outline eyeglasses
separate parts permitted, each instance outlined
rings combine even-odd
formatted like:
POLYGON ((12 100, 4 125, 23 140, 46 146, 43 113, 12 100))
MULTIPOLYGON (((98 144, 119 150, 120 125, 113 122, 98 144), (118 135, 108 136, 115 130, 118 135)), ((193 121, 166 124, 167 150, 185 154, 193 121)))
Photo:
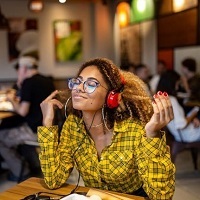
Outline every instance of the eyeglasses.
POLYGON ((84 81, 79 78, 72 78, 68 80, 68 86, 70 90, 76 90, 78 86, 82 83, 83 83, 83 87, 84 91, 85 92, 89 94, 93 93, 96 89, 97 87, 101 86, 107 90, 107 88, 106 88, 99 83, 99 82, 92 79, 88 79, 85 81, 84 81))
POLYGON ((34 194, 24 197, 26 198, 20 199, 23 200, 59 200, 67 195, 62 195, 53 193, 45 192, 39 192, 34 194), (42 193, 47 194, 48 194, 48 195, 41 195, 42 193), (51 195, 53 196, 48 196, 50 195, 49 194, 51 195))

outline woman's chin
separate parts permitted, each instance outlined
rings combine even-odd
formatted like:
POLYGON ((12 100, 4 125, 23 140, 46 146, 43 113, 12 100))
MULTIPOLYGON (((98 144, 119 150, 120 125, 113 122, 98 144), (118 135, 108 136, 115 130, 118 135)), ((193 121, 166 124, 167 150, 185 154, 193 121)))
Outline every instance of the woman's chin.
POLYGON ((75 103, 74 105, 73 103, 73 108, 77 110, 84 110, 85 107, 81 104, 79 104, 75 103))

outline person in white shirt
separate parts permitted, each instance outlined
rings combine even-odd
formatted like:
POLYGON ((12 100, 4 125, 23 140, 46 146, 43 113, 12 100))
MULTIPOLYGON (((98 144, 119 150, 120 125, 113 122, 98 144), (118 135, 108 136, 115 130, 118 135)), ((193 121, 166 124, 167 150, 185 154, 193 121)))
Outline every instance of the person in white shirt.
POLYGON ((157 86, 160 79, 160 75, 166 71, 167 69, 167 65, 165 61, 163 60, 158 60, 157 67, 157 73, 154 75, 152 77, 149 82, 151 92, 154 94, 156 91, 157 86))
POLYGON ((199 110, 199 107, 196 107, 189 112, 186 117, 185 114, 183 107, 179 104, 177 97, 176 99, 176 89, 178 85, 180 79, 180 75, 176 72, 173 70, 167 70, 166 72, 161 75, 157 88, 157 91, 163 91, 167 92, 170 98, 173 109, 174 114, 174 118, 168 125, 167 123, 167 127, 171 133, 174 137, 176 141, 189 142, 191 142, 200 141, 200 122, 198 118, 197 119, 197 114, 199 110))

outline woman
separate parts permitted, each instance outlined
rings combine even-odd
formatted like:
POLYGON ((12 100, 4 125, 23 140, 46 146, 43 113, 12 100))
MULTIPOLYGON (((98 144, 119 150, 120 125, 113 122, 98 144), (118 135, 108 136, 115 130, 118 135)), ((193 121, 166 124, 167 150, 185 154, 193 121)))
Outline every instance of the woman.
POLYGON ((55 91, 46 100, 41 103, 41 107, 43 114, 43 122, 44 126, 38 128, 38 138, 41 148, 40 158, 42 170, 44 174, 45 181, 49 188, 57 188, 66 182, 74 166, 75 166, 84 180, 85 186, 144 196, 147 194, 150 199, 171 199, 174 192, 174 175, 175 171, 174 166, 171 162, 169 151, 166 145, 165 135, 159 131, 173 118, 173 113, 169 99, 166 93, 160 93, 155 96, 153 105, 150 98, 144 89, 144 83, 136 76, 129 72, 123 72, 109 60, 104 58, 98 58, 89 61, 83 64, 76 78, 71 79, 68 84, 70 91, 71 99, 67 99, 68 116, 64 124, 61 132, 61 136, 58 144, 58 135, 56 126, 52 126, 55 107, 62 108, 63 104, 55 98, 59 91, 55 91))
POLYGON ((167 127, 171 133, 174 137, 176 141, 189 142, 191 142, 200 141, 200 122, 197 116, 199 109, 198 107, 194 107, 186 116, 183 108, 179 103, 178 99, 176 97, 176 91, 178 87, 178 85, 180 81, 180 76, 177 72, 172 70, 167 70, 161 77, 157 87, 157 91, 163 90, 167 92, 171 101, 174 113, 174 118, 168 125, 167 123, 167 127))

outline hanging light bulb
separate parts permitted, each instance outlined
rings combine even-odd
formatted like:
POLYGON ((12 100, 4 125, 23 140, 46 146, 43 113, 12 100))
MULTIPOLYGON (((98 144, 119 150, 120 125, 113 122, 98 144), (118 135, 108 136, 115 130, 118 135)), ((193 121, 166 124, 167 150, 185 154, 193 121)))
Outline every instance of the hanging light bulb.
POLYGON ((124 27, 128 25, 130 21, 130 5, 126 2, 122 2, 118 4, 117 8, 117 12, 119 20, 119 23, 120 27, 124 27))
POLYGON ((34 12, 39 12, 43 9, 44 5, 43 1, 41 0, 30 0, 28 6, 29 9, 34 12))
POLYGON ((138 0, 137 3, 137 7, 138 11, 143 12, 145 11, 146 7, 146 1, 144 0, 138 0))
POLYGON ((60 3, 65 3, 67 1, 65 0, 59 0, 60 3))

